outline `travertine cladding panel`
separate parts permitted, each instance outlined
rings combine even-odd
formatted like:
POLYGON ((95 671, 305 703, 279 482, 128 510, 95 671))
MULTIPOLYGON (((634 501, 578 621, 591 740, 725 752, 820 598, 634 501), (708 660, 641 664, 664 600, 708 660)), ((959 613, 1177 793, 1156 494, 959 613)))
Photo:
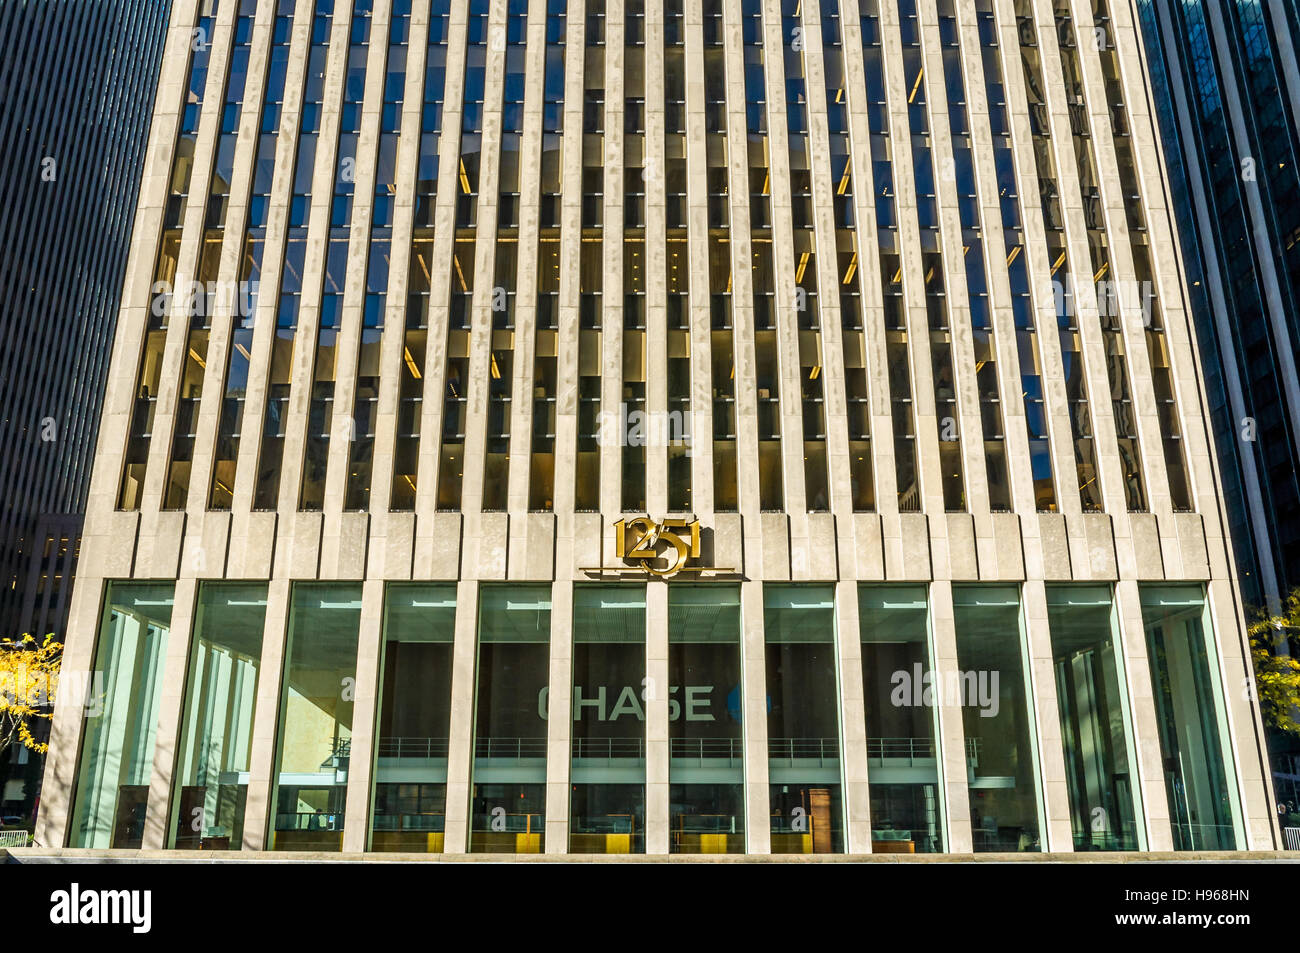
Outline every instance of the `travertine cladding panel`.
POLYGON ((882 514, 887 579, 899 581, 918 581, 941 577, 935 575, 931 565, 931 538, 927 516, 917 513, 882 514))
POLYGON ((733 569, 743 574, 745 568, 744 535, 744 519, 740 514, 717 514, 712 531, 707 535, 711 559, 704 564, 733 569))
POLYGON ((1050 580, 1061 580, 1071 578, 1071 553, 1066 518, 1062 513, 1041 513, 1036 515, 1043 556, 1043 568, 1044 578, 1050 580))
POLYGON ((231 514, 227 512, 208 512, 193 515, 188 522, 181 562, 180 573, 182 578, 210 578, 226 576, 226 559, 231 526, 231 514))
POLYGON ((95 569, 106 578, 125 578, 131 576, 139 543, 141 519, 139 512, 117 512, 108 511, 97 514, 88 514, 86 532, 83 539, 84 552, 82 556, 83 561, 93 556, 95 569))
POLYGON ((460 513, 436 512, 427 517, 417 516, 416 527, 415 563, 413 579, 454 580, 460 575, 462 517, 460 513))
MULTIPOLYGON (((575 576, 582 568, 604 565, 603 561, 607 555, 604 550, 604 542, 603 521, 598 513, 578 513, 573 516, 572 572, 575 576)), ((613 550, 611 545, 608 555, 612 559, 613 550)))
POLYGON ((146 511, 141 514, 140 531, 136 549, 134 576, 141 578, 175 579, 179 576, 181 552, 187 514, 177 511, 146 511))
POLYGON ((279 533, 275 557, 275 577, 296 579, 317 579, 320 568, 321 538, 325 516, 319 512, 294 512, 285 514, 279 524, 279 533))
POLYGON ((1130 514, 1129 519, 1136 562, 1137 578, 1145 580, 1156 580, 1165 578, 1165 569, 1162 555, 1159 528, 1154 514, 1136 514, 1130 514))
POLYGON ((376 513, 371 519, 368 564, 370 577, 392 580, 405 580, 411 578, 414 551, 416 515, 412 512, 376 513))
POLYGON ((548 580, 555 577, 556 520, 554 513, 536 513, 530 512, 510 518, 509 577, 513 579, 530 580, 548 580))
POLYGON ((1020 519, 1015 513, 987 513, 972 515, 975 535, 974 541, 978 563, 978 579, 986 581, 1019 581, 1026 578, 1024 546, 1029 543, 1022 541, 1020 519))
POLYGON ((976 551, 975 525, 973 517, 968 514, 949 513, 944 515, 947 530, 945 536, 948 552, 948 568, 947 577, 954 580, 972 581, 980 579, 980 567, 976 551))
POLYGON ((268 578, 271 574, 276 546, 278 514, 269 512, 232 512, 228 577, 234 579, 255 579, 268 578))
POLYGON ((836 519, 831 513, 809 513, 805 524, 807 534, 796 538, 792 533, 790 554, 791 564, 791 577, 797 580, 829 580, 839 578, 837 560, 836 519))
POLYGON ((1161 539, 1168 539, 1165 549, 1177 553, 1181 563, 1180 577, 1191 580, 1202 580, 1211 577, 1206 538, 1201 514, 1193 513, 1174 513, 1172 517, 1162 516, 1162 520, 1172 519, 1176 529, 1175 533, 1161 539))
POLYGON ((854 562, 845 567, 846 572, 852 572, 855 577, 862 580, 879 580, 885 577, 885 566, 881 517, 877 514, 854 514, 851 518, 854 546, 854 562))
POLYGON ((463 574, 471 578, 502 580, 506 578, 509 549, 508 529, 510 518, 506 513, 489 512, 485 513, 466 513, 464 519, 464 535, 462 541, 463 574))
POLYGON ((357 512, 345 512, 323 526, 321 549, 321 578, 362 580, 366 574, 366 560, 370 514, 357 512))
POLYGON ((1066 519, 1070 545, 1072 577, 1079 580, 1096 581, 1108 581, 1118 578, 1114 537, 1112 533, 1112 520, 1108 515, 1096 513, 1070 514, 1066 519))
POLYGON ((762 513, 760 517, 761 527, 761 551, 758 562, 760 578, 777 581, 787 581, 791 578, 789 524, 789 520, 786 515, 778 513, 762 513))

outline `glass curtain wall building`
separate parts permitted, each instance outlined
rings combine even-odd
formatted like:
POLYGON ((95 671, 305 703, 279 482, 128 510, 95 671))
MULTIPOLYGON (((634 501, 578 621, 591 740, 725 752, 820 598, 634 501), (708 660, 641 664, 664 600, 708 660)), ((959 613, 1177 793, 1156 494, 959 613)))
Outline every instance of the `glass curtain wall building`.
MULTIPOLYGON (((1277 833, 1249 664, 1182 277, 1175 263, 1142 61, 1129 8, 1063 0, 388 0, 219 0, 212 9, 181 3, 178 22, 214 15, 214 63, 225 63, 248 16, 249 68, 233 125, 259 149, 237 152, 219 237, 218 275, 261 275, 250 319, 220 306, 199 325, 172 296, 156 320, 148 308, 161 247, 188 274, 209 231, 197 190, 168 228, 151 211, 170 200, 162 181, 141 197, 140 221, 152 228, 128 285, 96 469, 94 521, 74 598, 69 670, 95 672, 127 705, 58 707, 39 838, 44 845, 335 852, 816 855, 1276 848, 1277 833), (193 447, 176 443, 181 369, 202 341, 193 447), (139 441, 127 412, 150 365, 160 359, 155 426, 139 441), (221 430, 233 368, 248 381, 234 431, 221 430), (1149 276, 1160 293, 1144 303, 1128 291, 1149 276)), ((228 98, 215 79, 198 111, 194 183, 208 183, 228 98)), ((158 105, 150 161, 168 167, 186 108, 179 95, 158 105)), ((186 75, 191 52, 176 38, 163 61, 166 81, 186 75)))
MULTIPOLYGON (((1300 120, 1299 18, 1294 3, 1220 3, 1141 0, 1138 5, 1163 144, 1212 424, 1222 464, 1222 482, 1242 595, 1249 606, 1275 613, 1300 583, 1300 341, 1300 120)), ((1300 816, 1300 741, 1279 731, 1270 737, 1276 795, 1300 816)), ((1300 646, 1293 633, 1270 648, 1297 657, 1300 646)))
POLYGON ((0 229, 0 291, 6 304, 0 339, 0 497, 4 502, 0 534, 0 621, 6 634, 63 632, 89 483, 104 384, 109 366, 161 58, 167 34, 169 3, 164 0, 115 0, 90 6, 43 1, 0 8, 0 157, 14 174, 7 176, 2 199, 7 211, 0 229))
MULTIPOLYGON (((35 0, 0 5, 0 162, 7 171, 0 186, 0 301, 5 302, 0 318, 0 639, 64 634, 88 494, 103 395, 112 352, 169 13, 170 0, 112 0, 91 4, 35 0)), ((17 744, 0 759, 0 814, 31 826, 40 785, 41 758, 17 744)))

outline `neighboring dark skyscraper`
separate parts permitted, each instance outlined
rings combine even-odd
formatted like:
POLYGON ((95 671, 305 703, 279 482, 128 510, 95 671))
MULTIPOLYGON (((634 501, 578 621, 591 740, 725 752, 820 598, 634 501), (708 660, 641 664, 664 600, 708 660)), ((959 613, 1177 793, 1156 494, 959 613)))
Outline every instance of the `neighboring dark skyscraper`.
POLYGON ((1300 37, 1295 0, 1138 0, 1196 319, 1198 339, 1218 442, 1244 601, 1261 606, 1300 585, 1300 279, 1300 70, 1295 53, 1300 37))
MULTIPOLYGON (((85 510, 91 466, 169 10, 169 0, 0 0, 0 297, 0 638, 63 632, 85 510)), ((39 784, 41 759, 17 745, 0 756, 0 813, 30 818, 39 784)))
POLYGON ((167 20, 169 0, 6 0, 0 4, 0 216, 0 501, 0 637, 62 631, 79 540, 100 411, 167 20))
MULTIPOLYGON (((1300 21, 1295 0, 1138 0, 1194 310, 1200 351, 1222 467, 1222 475, 1244 602, 1276 609, 1281 598, 1300 585, 1300 269, 1300 21)), ((1300 744, 1273 731, 1271 743, 1276 794, 1281 802, 1300 802, 1300 744)), ((1294 638, 1289 649, 1294 656, 1300 647, 1294 638)))

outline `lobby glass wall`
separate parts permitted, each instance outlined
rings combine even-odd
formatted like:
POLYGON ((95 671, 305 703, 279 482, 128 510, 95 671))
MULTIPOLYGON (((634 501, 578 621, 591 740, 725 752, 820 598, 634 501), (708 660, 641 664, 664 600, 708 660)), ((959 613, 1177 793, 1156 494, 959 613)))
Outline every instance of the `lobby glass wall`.
POLYGON ((444 828, 451 693, 452 654, 456 605, 454 584, 392 584, 386 592, 381 698, 379 707, 370 849, 376 851, 441 852, 444 848, 444 828))
POLYGON ((108 583, 92 677, 84 691, 86 713, 68 846, 94 848, 137 848, 141 847, 149 783, 153 765, 160 693, 160 676, 170 627, 174 587, 172 583, 108 583))
POLYGON ((953 597, 959 676, 954 682, 941 679, 935 690, 943 692, 945 701, 962 707, 966 764, 968 771, 974 851, 1040 851, 1041 803, 1031 709, 1028 698, 1024 644, 1018 589, 1013 586, 954 586, 953 597))
POLYGON ((944 847, 943 804, 934 697, 926 692, 934 673, 925 586, 861 586, 859 590, 859 604, 864 696, 869 767, 873 853, 943 852, 944 847))
POLYGON ((270 846, 272 850, 339 851, 342 843, 355 688, 358 639, 362 605, 362 586, 352 583, 294 584, 282 685, 270 846))
POLYGON ((480 593, 476 695, 476 712, 471 819, 470 850, 476 852, 540 853, 544 848, 544 826, 547 734, 546 715, 551 617, 551 586, 547 584, 483 586, 480 593))
POLYGON ((267 583, 202 583, 196 606, 175 785, 169 846, 184 849, 241 849, 242 843, 251 747, 267 602, 267 583))
POLYGON ((1134 798, 1136 784, 1131 759, 1131 721, 1110 586, 1047 586, 1047 605, 1075 850, 1137 850, 1141 848, 1134 798))
POLYGON ((1235 793, 1228 784, 1231 766, 1224 741, 1226 727, 1217 664, 1207 633, 1207 608, 1201 586, 1143 586, 1141 598, 1175 850, 1233 850, 1238 846, 1235 824, 1235 793))
POLYGON ((573 715, 569 851, 576 853, 644 853, 645 767, 645 738, 644 683, 646 674, 645 585, 577 585, 574 592, 573 715))
POLYGON ((744 813, 740 590, 736 585, 669 585, 669 682, 670 796, 671 853, 743 853, 745 848, 744 813))
POLYGON ((764 585, 769 764, 771 849, 773 853, 826 853, 843 851, 843 816, 841 782, 839 717, 833 586, 827 585, 764 585))

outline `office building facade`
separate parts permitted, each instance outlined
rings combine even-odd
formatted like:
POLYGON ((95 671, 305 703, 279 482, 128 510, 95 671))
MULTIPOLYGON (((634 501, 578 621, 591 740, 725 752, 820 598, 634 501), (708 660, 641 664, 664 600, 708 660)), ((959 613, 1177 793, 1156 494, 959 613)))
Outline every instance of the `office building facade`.
POLYGON ((198 0, 174 11, 101 435, 37 843, 58 847, 411 852, 793 854, 1276 848, 1278 835, 1224 514, 1136 24, 1128 3, 1009 0, 198 0), (210 30, 201 102, 184 102, 195 71, 194 29, 210 30), (177 175, 178 145, 192 121, 194 164, 177 175))
MULTIPOLYGON (((168 12, 167 0, 124 0, 79 4, 34 0, 0 5, 0 161, 6 171, 0 189, 0 302, 0 551, 0 640, 63 634, 87 497, 102 396, 108 371, 168 12)), ((0 815, 31 822, 40 779, 40 759, 18 745, 0 755, 0 815)))

